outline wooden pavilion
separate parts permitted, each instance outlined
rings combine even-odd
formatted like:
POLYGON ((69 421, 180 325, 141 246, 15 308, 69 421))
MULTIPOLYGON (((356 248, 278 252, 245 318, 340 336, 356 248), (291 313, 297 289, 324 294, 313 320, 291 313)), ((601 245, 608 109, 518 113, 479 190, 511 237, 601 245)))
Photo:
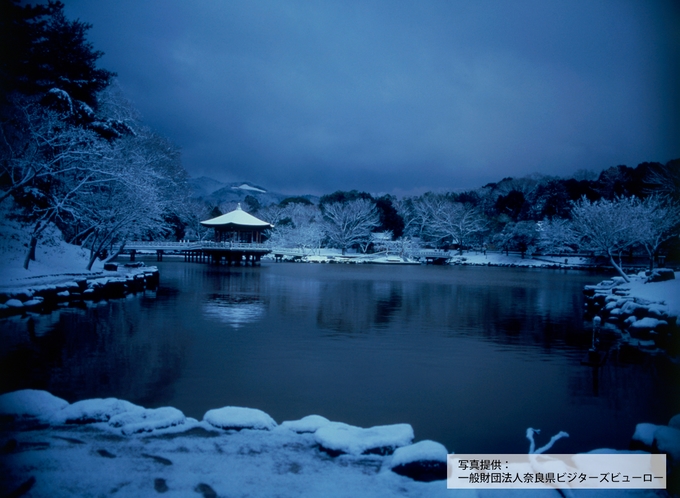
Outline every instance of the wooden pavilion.
POLYGON ((215 229, 215 242, 228 242, 244 244, 258 244, 263 242, 263 232, 268 229, 273 228, 273 225, 265 221, 261 220, 242 210, 240 202, 235 210, 212 219, 200 222, 203 226, 215 229))

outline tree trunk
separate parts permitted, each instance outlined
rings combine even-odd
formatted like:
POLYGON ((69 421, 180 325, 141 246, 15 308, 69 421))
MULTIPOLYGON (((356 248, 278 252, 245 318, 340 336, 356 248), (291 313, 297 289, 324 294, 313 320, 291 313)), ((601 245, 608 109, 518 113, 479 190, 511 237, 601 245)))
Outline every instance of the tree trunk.
POLYGON ((648 253, 649 259, 649 270, 650 272, 654 270, 655 255, 654 251, 650 250, 650 249, 645 243, 645 248, 648 253))
POLYGON ((28 250, 23 265, 24 269, 28 270, 30 261, 36 261, 36 248, 38 240, 36 235, 34 233, 31 237, 28 250))
POLYGON ((99 250, 95 251, 92 247, 88 263, 86 269, 91 272, 91 269, 99 253, 99 250))
POLYGON ((610 253, 608 254, 610 262, 610 263, 624 280, 626 282, 630 282, 629 278, 628 277, 624 272, 622 268, 618 265, 617 264, 612 254, 610 253))
POLYGON ((105 260, 106 263, 110 262, 116 258, 121 254, 124 249, 126 242, 123 242, 115 252, 105 260))

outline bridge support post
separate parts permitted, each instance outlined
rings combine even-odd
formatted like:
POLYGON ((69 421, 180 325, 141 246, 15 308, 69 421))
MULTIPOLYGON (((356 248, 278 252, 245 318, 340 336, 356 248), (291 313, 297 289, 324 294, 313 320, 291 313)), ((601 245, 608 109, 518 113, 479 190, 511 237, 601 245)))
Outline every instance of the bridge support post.
POLYGON ((133 248, 130 252, 130 262, 134 262, 136 258, 136 250, 134 249, 133 248))

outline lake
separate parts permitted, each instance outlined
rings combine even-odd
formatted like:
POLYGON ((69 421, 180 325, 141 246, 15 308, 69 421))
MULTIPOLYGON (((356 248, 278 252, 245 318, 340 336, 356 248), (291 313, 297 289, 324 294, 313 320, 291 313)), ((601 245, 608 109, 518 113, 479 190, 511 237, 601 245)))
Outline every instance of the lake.
POLYGON ((71 402, 94 397, 118 397, 147 407, 174 406, 199 420, 208 409, 230 405, 260 408, 280 422, 314 414, 363 427, 404 422, 412 424, 417 440, 434 439, 457 453, 525 453, 529 446, 524 434, 528 427, 542 429, 536 445, 540 446, 561 429, 571 435, 555 444, 554 453, 582 452, 601 447, 626 449, 637 422, 665 423, 680 410, 680 370, 663 355, 619 354, 613 337, 608 361, 598 370, 580 363, 591 343, 591 329, 583 317, 582 286, 600 281, 605 276, 580 271, 452 266, 409 266, 267 263, 254 267, 233 267, 169 261, 158 264, 162 278, 159 289, 82 308, 65 308, 51 314, 10 318, 1 322, 0 393, 22 388, 44 389, 71 402))

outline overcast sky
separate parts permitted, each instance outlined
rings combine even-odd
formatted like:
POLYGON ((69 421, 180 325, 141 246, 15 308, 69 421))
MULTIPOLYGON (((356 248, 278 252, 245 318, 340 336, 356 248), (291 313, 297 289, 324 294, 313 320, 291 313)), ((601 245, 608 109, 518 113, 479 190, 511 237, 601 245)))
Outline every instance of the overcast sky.
POLYGON ((414 1, 180 0, 65 0, 67 16, 94 24, 88 35, 95 48, 106 53, 98 65, 118 73, 118 84, 141 112, 145 122, 181 146, 184 165, 192 176, 210 176, 223 181, 251 181, 271 190, 292 193, 327 193, 340 189, 399 194, 478 187, 507 176, 521 176, 536 172, 565 177, 582 168, 599 170, 622 163, 632 167, 643 161, 666 162, 680 155, 680 2, 650 0, 414 1))

